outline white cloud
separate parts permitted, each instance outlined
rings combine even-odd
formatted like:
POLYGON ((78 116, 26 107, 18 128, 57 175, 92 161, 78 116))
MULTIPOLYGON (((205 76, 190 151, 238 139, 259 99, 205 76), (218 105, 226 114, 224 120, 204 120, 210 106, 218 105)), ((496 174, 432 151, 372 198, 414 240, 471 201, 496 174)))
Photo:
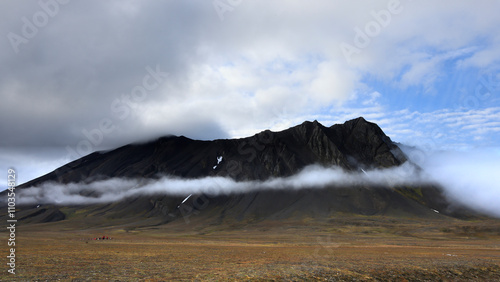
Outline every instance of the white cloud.
POLYGON ((458 202, 480 212, 500 217, 500 210, 498 204, 500 200, 500 153, 494 149, 464 152, 444 152, 422 151, 417 148, 405 148, 406 153, 424 169, 422 173, 416 166, 407 162, 401 166, 392 168, 353 172, 345 171, 337 167, 308 166, 298 173, 287 178, 273 178, 263 181, 249 181, 237 182, 229 178, 219 177, 207 177, 195 179, 184 179, 166 176, 158 180, 146 179, 122 179, 116 178, 88 183, 72 183, 68 184, 50 183, 44 183, 39 186, 27 188, 17 191, 17 202, 24 204, 58 204, 63 205, 86 204, 117 202, 130 197, 153 195, 164 195, 184 197, 193 194, 206 194, 211 196, 235 194, 261 190, 314 188, 319 189, 327 187, 350 187, 358 185, 371 185, 388 188, 403 185, 438 185, 443 188, 446 196, 453 202, 458 202))
POLYGON ((74 183, 64 184, 47 182, 35 187, 31 187, 19 190, 17 196, 20 204, 59 204, 63 205, 82 204, 105 203, 120 201, 128 197, 152 195, 186 196, 190 194, 207 194, 213 196, 248 192, 261 190, 318 188, 333 187, 342 187, 356 185, 369 185, 384 186, 388 188, 398 185, 422 183, 428 183, 419 178, 419 173, 415 166, 407 163, 401 166, 387 169, 371 170, 364 172, 351 172, 345 171, 338 167, 323 167, 315 165, 309 166, 293 176, 282 178, 273 178, 263 181, 247 181, 237 182, 229 178, 219 177, 207 177, 195 179, 184 179, 166 176, 158 180, 148 179, 127 179, 115 178, 87 183, 74 183))
MULTIPOLYGON (((91 127, 99 120, 98 116, 106 116, 111 101, 131 88, 145 66, 158 63, 172 74, 167 86, 154 92, 143 105, 147 110, 125 126, 135 129, 126 139, 141 134, 151 135, 150 128, 156 134, 163 119, 182 121, 188 113, 197 112, 191 120, 216 123, 232 135, 246 126, 260 130, 273 126, 279 117, 271 114, 270 104, 285 108, 290 116, 311 116, 326 107, 342 108, 344 102, 374 90, 366 89, 361 79, 368 74, 403 86, 422 85, 431 90, 444 61, 461 56, 469 56, 461 65, 472 65, 471 61, 495 62, 500 56, 495 51, 499 41, 495 31, 499 22, 493 2, 487 5, 462 1, 456 2, 400 1, 402 12, 392 15, 390 21, 361 53, 353 66, 346 61, 339 47, 342 42, 353 43, 356 27, 364 29, 367 23, 374 21, 373 13, 387 9, 389 1, 381 0, 363 4, 335 1, 317 1, 313 3, 274 1, 247 1, 226 14, 224 22, 220 21, 211 3, 123 3, 112 2, 107 6, 93 1, 82 12, 78 3, 65 6, 54 20, 28 44, 22 46, 22 51, 16 60, 9 56, 0 59, 10 71, 11 83, 23 85, 16 92, 17 99, 10 104, 6 98, 2 112, 8 112, 9 108, 32 113, 33 127, 39 127, 37 121, 49 122, 47 112, 77 125, 91 127), (87 13, 93 17, 86 25, 74 25, 87 13), (31 111, 27 102, 38 98, 41 106, 31 111), (94 115, 86 115, 82 104, 96 111, 94 115), (38 59, 32 55, 35 50, 44 50, 38 59), (64 45, 56 44, 54 38, 64 38, 64 45), (191 19, 179 24, 180 16, 191 19)), ((10 4, 3 4, 6 24, 2 30, 20 32, 19 18, 30 13, 25 9, 19 9, 22 14, 12 16, 10 4)), ((167 134, 173 124, 167 122, 161 130, 167 134)), ((78 135, 68 134, 63 138, 70 140, 81 139, 78 135)), ((2 98, 12 94, 8 89, 1 91, 2 98)), ((108 138, 108 145, 124 138, 108 138)))
MULTIPOLYGON (((26 43, 19 46, 20 54, 15 54, 9 40, 0 41, 0 129, 6 133, 0 142, 3 147, 26 146, 74 146, 83 139, 82 130, 96 128, 101 120, 114 115, 109 108, 112 102, 141 83, 146 66, 160 65, 170 76, 161 87, 152 91, 146 100, 138 104, 127 120, 115 120, 116 131, 105 138, 98 149, 114 147, 137 140, 170 133, 205 139, 247 136, 268 128, 283 129, 309 119, 318 118, 325 122, 340 122, 362 115, 373 121, 380 120, 396 140, 405 136, 414 122, 418 123, 413 135, 426 136, 428 123, 443 121, 435 119, 440 112, 434 110, 428 115, 420 109, 410 113, 416 120, 390 114, 386 105, 376 104, 387 92, 374 86, 379 81, 402 88, 421 87, 431 92, 443 72, 479 66, 486 71, 498 69, 500 36, 498 32, 500 3, 491 1, 482 3, 467 1, 400 1, 402 12, 392 15, 390 21, 349 64, 339 47, 342 42, 352 44, 356 35, 355 28, 363 29, 374 20, 373 13, 387 9, 388 0, 369 1, 360 5, 354 2, 321 0, 310 3, 299 1, 245 1, 226 14, 221 23, 211 1, 192 1, 158 2, 70 2, 26 43), (369 108, 355 107, 350 103, 365 103, 369 108), (444 68, 445 64, 456 60, 456 66, 444 68), (374 91, 381 93, 382 97, 369 98, 374 91), (332 116, 324 116, 328 109, 332 110, 332 116)), ((37 2, 0 2, 1 34, 12 32, 22 34, 23 17, 31 18, 40 8, 37 2)), ((497 133, 494 117, 478 120, 457 110, 464 118, 455 124, 449 121, 453 116, 444 117, 446 126, 454 130, 454 135, 467 134, 482 122, 491 123, 484 129, 476 129, 475 134, 497 133)), ((467 143, 457 137, 453 144, 467 143)), ((65 149, 55 158, 64 157, 65 149)))
POLYGON ((362 104, 365 106, 373 106, 371 105, 379 106, 377 99, 381 97, 382 96, 378 91, 374 91, 368 95, 370 97, 367 99, 362 101, 362 104))
POLYGON ((422 154, 420 159, 415 159, 425 170, 430 179, 439 183, 444 187, 447 197, 479 211, 500 217, 500 210, 498 203, 500 200, 500 170, 500 153, 497 148, 484 148, 467 151, 427 151, 422 154))
POLYGON ((355 74, 336 65, 331 62, 322 62, 317 67, 317 72, 313 78, 309 89, 305 89, 307 93, 309 93, 312 100, 319 104, 329 104, 333 102, 341 102, 353 96, 355 87, 354 86, 355 82, 359 81, 355 74))

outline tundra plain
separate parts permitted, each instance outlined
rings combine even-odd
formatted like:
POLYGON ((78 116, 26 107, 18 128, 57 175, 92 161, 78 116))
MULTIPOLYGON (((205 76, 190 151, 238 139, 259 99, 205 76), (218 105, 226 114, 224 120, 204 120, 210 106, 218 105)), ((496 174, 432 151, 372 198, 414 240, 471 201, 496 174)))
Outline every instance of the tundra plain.
MULTIPOLYGON (((16 231, 16 275, 9 274, 5 263, 0 279, 7 280, 67 281, 106 280, 129 281, 135 280, 220 281, 237 280, 272 281, 441 281, 500 280, 500 221, 491 219, 469 220, 429 220, 372 216, 339 215, 327 221, 318 222, 306 218, 296 221, 227 222, 223 225, 209 225, 194 221, 189 223, 181 222, 164 225, 155 225, 148 222, 143 225, 120 223, 114 226, 92 227, 74 221, 19 225, 16 231), (92 240, 100 236, 110 236, 110 240, 92 240)), ((6 246, 2 252, 4 259, 8 251, 6 246)), ((2 238, 7 238, 7 233, 3 232, 2 238)))

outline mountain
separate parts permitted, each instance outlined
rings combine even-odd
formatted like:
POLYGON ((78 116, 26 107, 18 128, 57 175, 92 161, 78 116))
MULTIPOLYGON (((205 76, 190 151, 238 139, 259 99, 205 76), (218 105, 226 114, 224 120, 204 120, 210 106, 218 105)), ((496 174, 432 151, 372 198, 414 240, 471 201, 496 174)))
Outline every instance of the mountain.
POLYGON ((373 167, 379 168, 398 165, 406 160, 404 155, 376 124, 368 122, 361 117, 339 125, 325 127, 318 122, 306 122, 281 132, 264 131, 251 137, 240 139, 205 141, 193 140, 183 136, 177 137, 173 136, 161 138, 152 142, 141 144, 130 144, 108 152, 96 152, 68 164, 46 175, 22 185, 23 187, 34 186, 46 181, 55 181, 63 183, 77 182, 93 178, 126 177, 154 177, 158 174, 166 174, 189 178, 218 175, 231 177, 237 180, 252 179, 266 179, 270 177, 290 176, 310 164, 335 165, 350 170, 373 167), (218 165, 217 157, 224 157, 218 165))
MULTIPOLYGON (((376 168, 386 168, 398 166, 407 161, 406 157, 396 144, 376 125, 361 117, 347 122, 326 127, 316 121, 304 123, 280 132, 264 131, 248 138, 207 141, 193 140, 183 136, 171 136, 140 144, 131 144, 106 152, 95 152, 63 166, 48 174, 17 187, 23 189, 51 182, 63 183, 86 182, 117 177, 134 179, 157 178, 163 175, 170 175, 187 179, 214 176, 229 177, 237 181, 265 179, 290 176, 297 173, 309 165, 338 166, 347 171, 358 171, 376 168)), ((439 187, 374 187, 367 185, 358 185, 354 187, 326 187, 322 189, 304 189, 300 190, 286 189, 248 192, 217 196, 195 195, 185 200, 186 196, 138 196, 114 203, 68 207, 42 204, 23 207, 18 215, 26 222, 39 222, 54 221, 72 218, 74 214, 84 214, 86 218, 100 217, 99 224, 107 224, 107 219, 144 222, 145 218, 160 224, 166 224, 189 217, 203 219, 205 223, 218 224, 228 221, 240 222, 244 221, 281 220, 309 217, 323 221, 341 213, 373 215, 439 217, 447 215, 460 216, 464 214, 452 209, 443 196, 439 187)))

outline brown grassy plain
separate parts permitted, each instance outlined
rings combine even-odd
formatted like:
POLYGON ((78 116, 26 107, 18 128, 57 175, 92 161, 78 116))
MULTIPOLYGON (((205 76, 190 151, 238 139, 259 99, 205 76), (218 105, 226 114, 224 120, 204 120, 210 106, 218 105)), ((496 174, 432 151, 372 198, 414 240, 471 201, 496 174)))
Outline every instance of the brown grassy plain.
MULTIPOLYGON (((17 250, 16 276, 8 274, 6 264, 0 276, 1 281, 14 279, 21 280, 56 281, 112 280, 129 281, 137 280, 218 281, 232 280, 305 281, 459 281, 480 280, 489 281, 500 280, 500 220, 465 221, 455 220, 417 220, 353 216, 320 223, 307 220, 292 222, 263 222, 251 224, 236 223, 223 226, 202 226, 195 224, 160 225, 155 227, 114 227, 78 229, 73 223, 64 222, 19 226, 16 232, 17 250), (88 239, 103 235, 111 236, 112 240, 98 241, 88 239)), ((7 233, 2 233, 5 243, 1 253, 4 258, 7 254, 7 233)))

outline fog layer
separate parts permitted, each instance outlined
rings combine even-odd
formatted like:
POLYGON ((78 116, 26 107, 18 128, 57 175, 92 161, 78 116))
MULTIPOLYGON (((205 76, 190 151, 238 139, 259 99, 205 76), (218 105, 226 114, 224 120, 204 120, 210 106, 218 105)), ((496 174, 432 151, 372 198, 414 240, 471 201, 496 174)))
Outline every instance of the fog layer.
POLYGON ((266 181, 241 181, 237 182, 227 177, 207 177, 195 179, 183 179, 166 175, 158 180, 146 179, 131 179, 115 178, 87 183, 76 183, 64 184, 49 182, 36 187, 19 190, 18 199, 19 203, 44 204, 87 204, 113 202, 122 200, 128 197, 154 195, 186 196, 192 194, 225 195, 235 193, 241 193, 265 189, 293 189, 334 187, 358 185, 372 185, 390 187, 395 185, 414 184, 422 181, 415 166, 409 163, 405 163, 401 166, 392 168, 352 172, 348 172, 337 167, 323 167, 315 165, 307 167, 297 174, 289 177, 273 178, 266 181))
POLYGON ((398 167, 383 169, 362 170, 354 172, 349 172, 337 167, 308 166, 294 176, 279 178, 274 178, 264 181, 243 181, 237 182, 227 177, 207 177, 195 179, 182 179, 177 177, 165 176, 157 180, 149 179, 129 179, 115 178, 89 183, 72 183, 68 184, 50 183, 45 183, 39 186, 18 190, 18 202, 25 204, 57 204, 66 205, 103 203, 119 201, 129 197, 156 195, 167 195, 185 197, 191 194, 206 194, 214 196, 248 192, 265 189, 293 189, 335 187, 343 187, 357 185, 368 185, 389 188, 400 185, 419 185, 436 184, 442 187, 446 196, 451 200, 465 205, 470 208, 493 216, 500 217, 500 162, 500 151, 495 149, 466 152, 441 152, 416 154, 419 150, 406 148, 405 151, 411 160, 398 167))

